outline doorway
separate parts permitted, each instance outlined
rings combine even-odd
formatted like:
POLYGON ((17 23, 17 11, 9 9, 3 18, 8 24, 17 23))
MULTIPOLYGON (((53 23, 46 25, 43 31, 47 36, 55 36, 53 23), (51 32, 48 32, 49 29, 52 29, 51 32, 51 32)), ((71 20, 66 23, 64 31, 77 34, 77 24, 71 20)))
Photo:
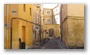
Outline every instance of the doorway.
POLYGON ((22 42, 25 42, 25 26, 22 26, 22 42))
POLYGON ((55 29, 51 28, 49 30, 49 37, 53 37, 54 35, 54 30, 55 29))
POLYGON ((20 49, 25 49, 25 33, 26 35, 25 30, 26 29, 25 26, 22 26, 22 36, 20 40, 19 38, 20 42, 20 49))

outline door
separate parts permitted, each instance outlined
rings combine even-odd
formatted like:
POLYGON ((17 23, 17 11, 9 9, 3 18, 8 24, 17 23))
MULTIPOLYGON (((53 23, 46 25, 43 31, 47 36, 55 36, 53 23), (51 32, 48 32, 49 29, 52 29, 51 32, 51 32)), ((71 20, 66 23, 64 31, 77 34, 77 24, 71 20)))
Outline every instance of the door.
POLYGON ((21 49, 25 49, 25 33, 26 35, 25 30, 25 26, 22 26, 22 37, 21 41, 20 46, 21 49))
POLYGON ((53 28, 50 28, 49 31, 49 35, 51 38, 54 34, 54 32, 53 28))
POLYGON ((22 40, 20 41, 25 42, 25 26, 22 26, 22 40))

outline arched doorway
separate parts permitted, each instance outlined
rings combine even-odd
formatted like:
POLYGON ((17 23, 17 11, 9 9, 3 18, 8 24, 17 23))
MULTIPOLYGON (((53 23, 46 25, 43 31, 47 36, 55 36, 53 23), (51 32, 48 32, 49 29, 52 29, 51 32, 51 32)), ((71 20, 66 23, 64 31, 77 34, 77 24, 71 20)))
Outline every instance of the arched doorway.
POLYGON ((49 31, 49 37, 53 37, 54 33, 54 29, 52 28, 50 28, 49 31))

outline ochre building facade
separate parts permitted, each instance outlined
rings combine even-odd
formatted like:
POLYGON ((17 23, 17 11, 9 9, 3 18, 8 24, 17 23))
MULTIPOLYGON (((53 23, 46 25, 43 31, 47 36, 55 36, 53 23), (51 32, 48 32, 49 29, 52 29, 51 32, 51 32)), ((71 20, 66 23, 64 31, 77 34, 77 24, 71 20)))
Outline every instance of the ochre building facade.
POLYGON ((4 7, 4 48, 7 49, 19 49, 20 47, 20 42, 23 42, 25 44, 25 48, 32 48, 33 46, 33 41, 35 36, 32 35, 34 34, 33 31, 34 33, 33 29, 34 31, 33 27, 37 25, 39 30, 40 30, 40 20, 39 22, 40 16, 40 10, 41 9, 37 8, 37 5, 31 4, 5 4, 4 7), (38 17, 37 21, 36 22, 36 18, 35 20, 33 16, 36 15, 35 18, 38 17), (37 10, 32 10, 35 8, 37 10), (36 12, 33 12, 34 11, 36 12))
POLYGON ((67 47, 71 48, 84 47, 84 5, 82 4, 62 4, 61 7, 61 38, 64 43, 67 47))

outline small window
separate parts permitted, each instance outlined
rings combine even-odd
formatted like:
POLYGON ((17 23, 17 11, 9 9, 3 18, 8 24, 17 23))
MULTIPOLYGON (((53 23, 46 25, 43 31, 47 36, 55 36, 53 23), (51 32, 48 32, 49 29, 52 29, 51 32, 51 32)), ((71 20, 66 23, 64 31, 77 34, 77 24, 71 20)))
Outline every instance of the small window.
POLYGON ((46 24, 50 24, 50 19, 47 20, 48 23, 46 24))
POLYGON ((42 14, 44 14, 44 10, 43 9, 42 14))
POLYGON ((30 16, 31 14, 31 7, 30 9, 30 16))
POLYGON ((47 14, 50 14, 50 11, 47 11, 47 14))
POLYGON ((24 13, 25 11, 25 5, 24 3, 23 7, 24 13))
POLYGON ((56 9, 56 12, 58 12, 58 9, 56 9))

